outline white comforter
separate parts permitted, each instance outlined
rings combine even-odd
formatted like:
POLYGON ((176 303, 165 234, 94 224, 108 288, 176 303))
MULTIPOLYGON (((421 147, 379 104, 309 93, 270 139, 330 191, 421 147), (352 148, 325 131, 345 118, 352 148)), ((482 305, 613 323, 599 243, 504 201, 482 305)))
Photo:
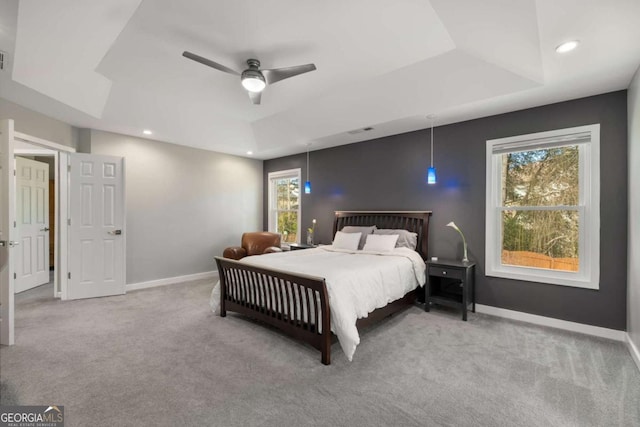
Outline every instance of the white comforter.
MULTIPOLYGON (((366 318, 370 312, 402 297, 408 292, 425 283, 425 264, 417 252, 406 248, 397 248, 391 252, 349 251, 324 246, 318 248, 277 253, 243 258, 241 262, 263 267, 317 276, 325 278, 330 302, 331 320, 331 329, 337 336, 344 352, 350 362, 360 340, 356 324, 357 318, 366 318)), ((213 312, 217 311, 219 304, 219 282, 213 289, 210 302, 213 312)))

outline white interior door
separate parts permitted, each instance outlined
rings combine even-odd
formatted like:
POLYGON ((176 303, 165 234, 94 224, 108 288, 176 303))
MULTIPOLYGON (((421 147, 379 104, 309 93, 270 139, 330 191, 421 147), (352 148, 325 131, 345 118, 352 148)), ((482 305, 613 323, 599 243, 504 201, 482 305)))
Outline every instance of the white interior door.
POLYGON ((14 270, 13 261, 16 248, 16 230, 13 226, 15 211, 15 195, 13 177, 13 141, 14 135, 13 120, 1 120, 0 125, 0 344, 7 345, 14 345, 14 270))
POLYGON ((50 250, 49 243, 49 164, 20 157, 16 157, 16 222, 20 245, 16 253, 15 274, 16 272, 15 292, 18 293, 49 282, 50 278, 49 272, 50 262, 49 254, 50 250))
POLYGON ((67 299, 78 299, 121 294, 125 294, 125 226, 124 183, 124 159, 117 157, 75 153, 70 155, 70 163, 69 180, 70 184, 69 205, 70 216, 69 235, 69 275, 67 299))

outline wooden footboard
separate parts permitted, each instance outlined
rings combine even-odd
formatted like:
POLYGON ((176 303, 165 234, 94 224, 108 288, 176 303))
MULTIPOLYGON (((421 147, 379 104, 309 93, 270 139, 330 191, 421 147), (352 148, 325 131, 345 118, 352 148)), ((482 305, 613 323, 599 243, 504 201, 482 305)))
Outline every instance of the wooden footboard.
POLYGON ((220 316, 226 316, 226 311, 238 312, 271 325, 296 339, 306 342, 321 351, 321 362, 326 365, 330 365, 331 335, 329 301, 325 280, 322 278, 260 268, 220 257, 215 257, 220 279, 220 316))

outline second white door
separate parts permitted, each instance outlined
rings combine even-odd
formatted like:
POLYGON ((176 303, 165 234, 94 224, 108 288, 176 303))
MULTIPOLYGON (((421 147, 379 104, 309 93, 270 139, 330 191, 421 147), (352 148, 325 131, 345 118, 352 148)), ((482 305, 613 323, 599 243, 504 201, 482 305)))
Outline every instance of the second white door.
POLYGON ((49 250, 49 215, 48 211, 49 201, 49 168, 48 164, 16 156, 16 222, 19 239, 19 245, 17 253, 15 292, 18 293, 49 282, 49 250))
POLYGON ((125 293, 125 251, 124 158, 99 155, 74 153, 70 155, 70 170, 69 174, 70 188, 69 198, 70 210, 69 260, 68 299, 91 298, 125 293))

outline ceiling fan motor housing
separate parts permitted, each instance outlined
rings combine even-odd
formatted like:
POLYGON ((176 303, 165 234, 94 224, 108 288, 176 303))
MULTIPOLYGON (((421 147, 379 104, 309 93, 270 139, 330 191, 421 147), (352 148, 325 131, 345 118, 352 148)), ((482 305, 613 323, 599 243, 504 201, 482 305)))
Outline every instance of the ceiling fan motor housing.
POLYGON ((249 67, 249 68, 253 68, 258 69, 260 66, 260 61, 256 59, 249 59, 246 61, 249 67))

